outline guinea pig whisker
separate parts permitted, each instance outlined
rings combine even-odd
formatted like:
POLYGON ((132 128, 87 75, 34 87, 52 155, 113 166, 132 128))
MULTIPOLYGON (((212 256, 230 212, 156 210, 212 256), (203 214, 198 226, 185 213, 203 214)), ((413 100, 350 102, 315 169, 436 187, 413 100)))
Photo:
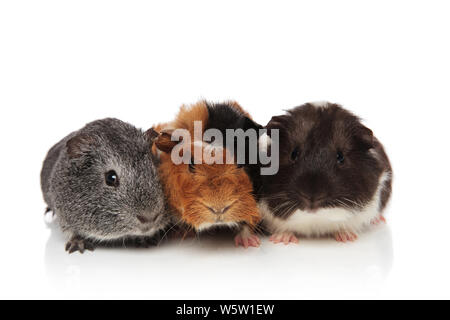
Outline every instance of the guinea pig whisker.
POLYGON ((243 226, 247 227, 248 229, 254 233, 260 233, 264 230, 262 224, 263 223, 258 223, 254 225, 249 224, 245 222, 244 221, 243 226))
POLYGON ((342 201, 338 199, 337 199, 334 201, 338 204, 336 205, 337 204, 332 204, 336 207, 337 206, 341 206, 345 208, 346 209, 350 209, 349 205, 342 201))
POLYGON ((258 224, 252 225, 246 223, 245 226, 249 228, 253 233, 262 233, 260 232, 264 231, 264 226, 263 228, 262 224, 258 224))
POLYGON ((336 201, 340 207, 342 207, 349 211, 350 213, 355 214, 357 213, 357 210, 354 210, 356 209, 350 206, 346 203, 338 199, 336 199, 336 201))
POLYGON ((274 213, 279 216, 283 218, 292 212, 292 211, 297 205, 298 204, 294 201, 290 200, 287 201, 282 203, 273 210, 274 213))
POLYGON ((270 230, 265 227, 264 224, 261 223, 255 226, 254 225, 254 230, 256 233, 260 233, 269 232, 270 234, 270 230))
POLYGON ((342 200, 349 202, 354 205, 360 209, 364 208, 365 207, 361 204, 350 199, 343 197, 342 200))
POLYGON ((286 208, 284 213, 282 215, 283 219, 285 217, 294 211, 294 210, 297 206, 297 203, 296 202, 292 202, 290 206, 286 208))
POLYGON ((179 220, 179 221, 167 230, 159 241, 157 245, 158 247, 160 244, 168 233, 170 231, 176 226, 182 222, 182 220, 179 220))
POLYGON ((284 206, 281 208, 283 212, 284 211, 289 211, 289 209, 296 205, 296 202, 295 202, 291 200, 292 201, 286 201, 284 206))
POLYGON ((185 231, 182 237, 181 238, 179 243, 180 243, 185 240, 186 237, 193 228, 192 226, 187 226, 189 227, 185 228, 185 231))
POLYGON ((288 194, 285 192, 281 192, 283 193, 277 193, 269 196, 265 196, 264 199, 273 200, 283 199, 283 200, 287 198, 288 198, 288 194))
POLYGON ((286 207, 286 202, 282 202, 272 209, 272 210, 275 214, 279 212, 281 208, 282 209, 285 205, 286 207))

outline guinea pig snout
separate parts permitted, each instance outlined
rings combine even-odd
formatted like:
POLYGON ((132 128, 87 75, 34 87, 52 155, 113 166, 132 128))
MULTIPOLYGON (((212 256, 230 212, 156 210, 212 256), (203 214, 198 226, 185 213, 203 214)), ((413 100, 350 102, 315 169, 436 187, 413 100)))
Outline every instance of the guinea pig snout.
POLYGON ((136 215, 136 217, 139 222, 144 225, 149 224, 155 222, 156 216, 146 212, 145 213, 141 213, 136 215))
POLYGON ((296 193, 299 197, 299 201, 306 210, 313 212, 322 207, 325 203, 328 197, 328 193, 327 191, 329 187, 326 177, 320 174, 315 174, 307 174, 300 177, 297 184, 297 188, 298 188, 296 193))
POLYGON ((219 206, 206 206, 210 212, 211 212, 216 215, 226 214, 225 213, 232 207, 232 203, 231 205, 219 206))
POLYGON ((323 206, 328 196, 324 193, 306 194, 300 191, 299 195, 300 201, 303 205, 306 210, 313 212, 317 211, 317 210, 323 206))

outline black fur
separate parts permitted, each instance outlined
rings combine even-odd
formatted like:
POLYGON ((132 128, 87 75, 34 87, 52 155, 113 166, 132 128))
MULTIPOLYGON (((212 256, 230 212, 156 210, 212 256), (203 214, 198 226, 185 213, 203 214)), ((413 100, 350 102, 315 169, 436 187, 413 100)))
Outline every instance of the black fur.
MULTIPOLYGON (((391 166, 382 145, 373 135, 371 130, 362 125, 359 118, 336 104, 329 104, 325 107, 320 107, 310 104, 306 104, 290 110, 284 115, 273 117, 267 125, 267 129, 278 129, 280 134, 280 166, 279 171, 275 176, 262 176, 262 186, 258 195, 265 200, 276 216, 286 218, 297 209, 305 210, 313 212, 319 208, 333 207, 360 208, 366 205, 373 197, 378 186, 379 179, 383 172, 391 172, 391 166)), ((381 193, 380 211, 384 208, 389 198, 391 190, 391 178, 388 178, 381 193)))

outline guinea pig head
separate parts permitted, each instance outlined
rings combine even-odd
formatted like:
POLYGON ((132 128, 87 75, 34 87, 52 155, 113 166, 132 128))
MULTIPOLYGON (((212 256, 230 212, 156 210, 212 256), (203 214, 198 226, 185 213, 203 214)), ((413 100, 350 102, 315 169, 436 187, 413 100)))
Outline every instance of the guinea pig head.
POLYGON ((279 144, 280 165, 279 172, 272 176, 264 176, 263 191, 264 197, 276 216, 286 217, 298 209, 311 213, 315 212, 322 208, 341 207, 354 210, 361 208, 370 201, 376 191, 383 168, 373 151, 378 143, 374 137, 371 130, 362 125, 359 118, 334 103, 321 106, 307 104, 290 110, 286 115, 273 117, 266 127, 270 129, 279 129, 279 144))
POLYGON ((71 181, 61 193, 65 196, 67 209, 76 213, 66 217, 67 225, 77 225, 82 232, 104 240, 113 239, 129 235, 149 235, 165 226, 168 222, 164 214, 164 196, 153 157, 150 152, 151 136, 122 121, 114 119, 103 119, 90 124, 82 131, 69 139, 66 143, 66 147, 69 164, 67 171, 67 179, 71 181))
POLYGON ((253 189, 251 181, 243 168, 237 165, 232 161, 227 161, 227 149, 220 147, 213 147, 209 144, 204 142, 197 142, 191 143, 180 152, 188 154, 189 163, 175 164, 171 158, 171 154, 177 142, 171 141, 171 132, 162 132, 155 144, 162 151, 161 158, 160 172, 168 201, 177 212, 182 221, 198 231, 217 226, 236 226, 243 222, 252 228, 260 219, 257 205, 252 193, 253 189), (197 147, 202 159, 195 158, 197 147), (214 162, 214 159, 222 159, 221 163, 214 162))

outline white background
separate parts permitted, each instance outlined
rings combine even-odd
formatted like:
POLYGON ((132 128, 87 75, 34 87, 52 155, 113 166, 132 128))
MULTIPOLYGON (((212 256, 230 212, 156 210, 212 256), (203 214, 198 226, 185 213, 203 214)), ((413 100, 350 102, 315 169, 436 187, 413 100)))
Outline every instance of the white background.
POLYGON ((0 298, 450 298, 449 211, 449 142, 450 8, 447 1, 261 1, 59 1, 0 1, 1 218, 0 223, 0 298), (235 249, 230 238, 189 240, 182 243, 174 242, 149 250, 101 249, 82 255, 64 253, 64 240, 58 229, 47 228, 43 221, 44 204, 39 186, 39 172, 47 150, 65 135, 92 120, 109 116, 120 118, 144 129, 173 117, 181 103, 192 103, 201 98, 217 101, 234 98, 262 124, 266 124, 271 116, 308 101, 327 100, 340 103, 362 117, 384 144, 392 160, 395 176, 393 197, 386 215, 389 224, 374 229, 352 244, 337 243, 332 240, 303 240, 297 245, 274 245, 265 239, 260 249, 235 249))

